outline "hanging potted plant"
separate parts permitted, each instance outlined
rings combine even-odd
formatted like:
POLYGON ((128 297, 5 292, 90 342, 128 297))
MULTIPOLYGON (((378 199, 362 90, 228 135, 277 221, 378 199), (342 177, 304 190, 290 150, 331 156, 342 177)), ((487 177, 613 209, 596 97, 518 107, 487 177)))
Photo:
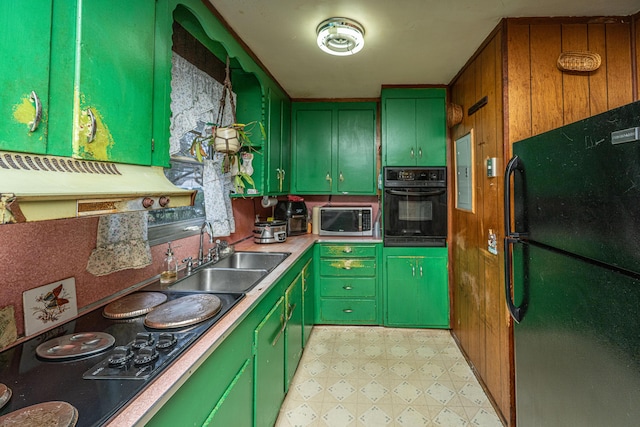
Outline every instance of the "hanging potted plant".
POLYGON ((224 173, 231 173, 235 190, 239 194, 244 194, 245 188, 249 185, 255 188, 255 183, 251 177, 253 170, 251 163, 254 155, 250 152, 254 150, 251 140, 252 130, 255 125, 259 123, 262 138, 266 140, 266 134, 262 123, 252 122, 244 124, 236 122, 235 107, 229 75, 229 59, 227 56, 226 72, 216 123, 207 123, 207 126, 211 126, 211 134, 206 136, 199 136, 194 139, 191 146, 191 152, 201 163, 206 155, 212 156, 214 151, 225 155, 222 165, 224 173), (221 125, 227 97, 229 95, 233 118, 233 124, 221 125), (208 151, 203 147, 209 146, 208 151))

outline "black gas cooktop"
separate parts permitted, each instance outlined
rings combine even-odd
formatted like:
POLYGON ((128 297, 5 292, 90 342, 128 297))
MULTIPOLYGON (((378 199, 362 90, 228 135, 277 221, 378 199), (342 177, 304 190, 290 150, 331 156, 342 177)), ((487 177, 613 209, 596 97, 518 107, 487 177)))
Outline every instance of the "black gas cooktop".
MULTIPOLYGON (((214 317, 186 328, 160 330, 147 327, 143 324, 144 316, 131 319, 111 320, 103 317, 101 308, 92 311, 76 319, 30 339, 20 345, 0 353, 0 380, 13 391, 12 397, 0 412, 1 416, 25 407, 49 401, 64 401, 74 406, 79 414, 77 426, 95 426, 104 424, 129 401, 139 393, 161 372, 244 297, 244 294, 216 294, 221 299, 221 309, 214 317), (86 332, 99 332, 109 334, 115 338, 115 344, 104 351, 84 357, 61 360, 44 359, 36 354, 36 349, 39 345, 55 338, 86 332)), ((190 294, 173 292, 166 292, 169 301, 190 294)))

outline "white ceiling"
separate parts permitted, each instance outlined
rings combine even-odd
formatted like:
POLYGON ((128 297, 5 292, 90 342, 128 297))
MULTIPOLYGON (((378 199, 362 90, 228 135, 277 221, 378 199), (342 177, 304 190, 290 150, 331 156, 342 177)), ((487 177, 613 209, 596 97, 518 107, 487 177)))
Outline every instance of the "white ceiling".
POLYGON ((639 0, 341 0, 209 0, 227 22, 250 48, 292 98, 370 98, 379 97, 381 84, 448 84, 503 17, 592 16, 628 16, 640 11, 639 0), (344 57, 332 56, 322 52, 316 45, 316 26, 328 17, 347 17, 360 22, 365 29, 365 47, 358 55, 344 57))

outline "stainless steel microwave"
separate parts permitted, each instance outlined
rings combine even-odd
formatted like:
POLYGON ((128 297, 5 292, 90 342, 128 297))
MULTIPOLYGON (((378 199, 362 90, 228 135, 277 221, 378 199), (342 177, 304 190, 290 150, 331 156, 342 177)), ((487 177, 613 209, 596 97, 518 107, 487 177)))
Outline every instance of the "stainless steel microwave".
POLYGON ((372 208, 364 206, 333 206, 329 207, 320 207, 320 219, 319 235, 332 236, 372 236, 372 208))

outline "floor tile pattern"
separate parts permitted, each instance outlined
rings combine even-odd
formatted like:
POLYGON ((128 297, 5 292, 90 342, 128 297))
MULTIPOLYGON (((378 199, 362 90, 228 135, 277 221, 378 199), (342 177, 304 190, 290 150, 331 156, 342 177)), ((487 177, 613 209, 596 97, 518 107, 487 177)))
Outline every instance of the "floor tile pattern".
POLYGON ((430 426, 439 427, 502 427, 501 422, 448 331, 444 330, 404 329, 362 326, 315 326, 279 415, 276 427, 365 427, 389 426, 412 427, 430 426))

